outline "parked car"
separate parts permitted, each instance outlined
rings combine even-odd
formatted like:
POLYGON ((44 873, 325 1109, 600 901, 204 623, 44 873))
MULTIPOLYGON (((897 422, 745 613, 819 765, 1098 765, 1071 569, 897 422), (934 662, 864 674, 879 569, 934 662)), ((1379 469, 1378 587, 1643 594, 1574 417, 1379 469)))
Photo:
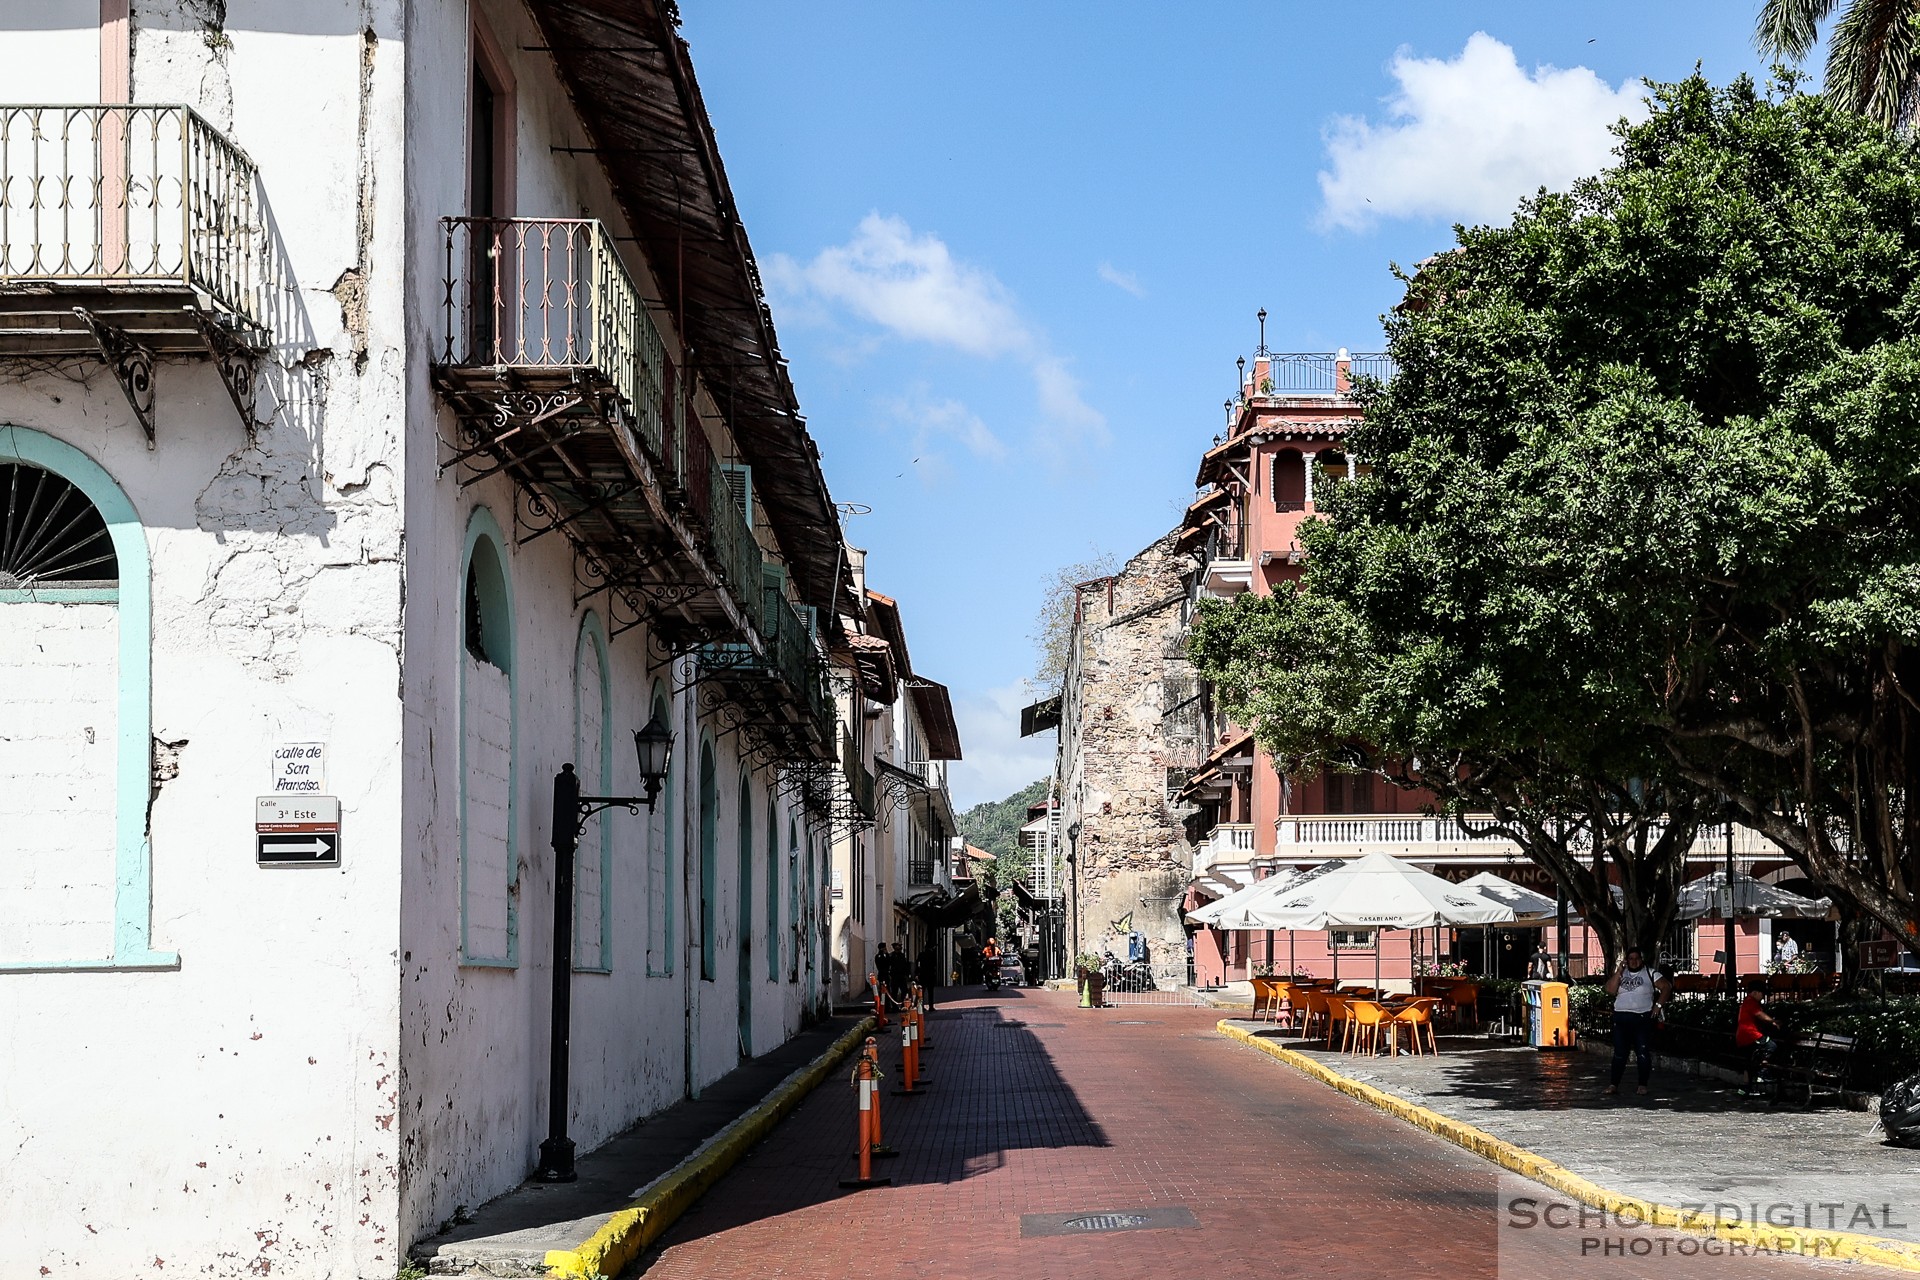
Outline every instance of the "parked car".
POLYGON ((1025 985, 1025 972, 1022 960, 1017 953, 1009 951, 1001 957, 1001 983, 1006 986, 1018 987, 1025 985))

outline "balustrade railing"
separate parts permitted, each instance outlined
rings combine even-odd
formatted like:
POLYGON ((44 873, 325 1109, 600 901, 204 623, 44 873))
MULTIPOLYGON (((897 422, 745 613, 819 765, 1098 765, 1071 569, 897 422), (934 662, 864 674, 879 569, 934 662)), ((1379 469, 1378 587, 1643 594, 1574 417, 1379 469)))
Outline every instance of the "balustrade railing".
POLYGON ((188 107, 177 105, 0 105, 0 284, 63 283, 124 286, 175 284, 199 293, 247 327, 256 341, 270 337, 283 290, 255 166, 247 155, 188 107))

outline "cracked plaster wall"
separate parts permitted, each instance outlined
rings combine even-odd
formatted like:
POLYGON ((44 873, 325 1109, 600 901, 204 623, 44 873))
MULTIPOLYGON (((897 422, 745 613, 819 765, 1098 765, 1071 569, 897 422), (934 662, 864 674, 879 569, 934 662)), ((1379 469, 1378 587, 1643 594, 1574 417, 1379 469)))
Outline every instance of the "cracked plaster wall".
MULTIPOLYGON (((356 369, 329 285, 358 259, 352 208, 364 150, 379 177, 398 191, 401 3, 134 0, 135 100, 189 102, 258 163, 290 289, 261 380, 264 427, 251 442, 210 365, 164 361, 156 374, 158 447, 150 452, 115 383, 96 363, 19 374, 0 380, 0 419, 57 435, 100 463, 127 494, 145 525, 153 567, 153 717, 156 793, 150 807, 153 945, 181 956, 177 972, 17 974, 0 979, 0 1076, 9 1082, 0 1127, 10 1175, 0 1182, 0 1221, 26 1225, 0 1234, 0 1275, 390 1276, 398 1264, 397 954, 399 879, 405 330, 399 322, 398 209, 377 251, 391 274, 371 290, 367 363, 356 369), (270 748, 290 739, 329 743, 329 787, 344 809, 341 868, 271 872, 254 866, 253 798, 269 789, 270 748), (363 32, 371 27, 393 41, 373 85, 362 83, 363 32), (377 136, 362 141, 358 104, 369 87, 377 136)), ((0 38, 0 79, 48 74, 37 42, 0 38)), ((28 95, 75 102, 96 97, 97 54, 66 92, 28 95)))
POLYGON ((1155 973, 1162 986, 1185 981, 1185 932, 1178 907, 1191 874, 1192 850, 1165 794, 1169 747, 1162 734, 1167 660, 1181 627, 1182 573, 1187 564, 1169 534, 1131 559, 1111 581, 1083 588, 1065 689, 1061 735, 1062 831, 1079 821, 1079 911, 1082 951, 1103 950, 1114 936, 1131 928, 1146 934, 1155 973))

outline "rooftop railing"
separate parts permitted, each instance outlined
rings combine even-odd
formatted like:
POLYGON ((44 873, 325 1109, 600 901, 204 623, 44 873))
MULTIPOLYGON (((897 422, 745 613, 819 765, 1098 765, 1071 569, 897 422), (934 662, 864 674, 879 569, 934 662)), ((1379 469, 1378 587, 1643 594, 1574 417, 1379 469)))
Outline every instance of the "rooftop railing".
POLYGON ((255 166, 246 154, 185 105, 0 105, 0 285, 55 283, 112 286, 177 286, 201 294, 262 338, 271 332, 280 279, 255 166))
POLYGON ((1384 353, 1335 353, 1273 353, 1262 358, 1268 363, 1264 376, 1249 379, 1249 390, 1257 395, 1318 394, 1342 394, 1352 391, 1354 377, 1367 377, 1383 381, 1390 380, 1396 370, 1392 358, 1384 353))

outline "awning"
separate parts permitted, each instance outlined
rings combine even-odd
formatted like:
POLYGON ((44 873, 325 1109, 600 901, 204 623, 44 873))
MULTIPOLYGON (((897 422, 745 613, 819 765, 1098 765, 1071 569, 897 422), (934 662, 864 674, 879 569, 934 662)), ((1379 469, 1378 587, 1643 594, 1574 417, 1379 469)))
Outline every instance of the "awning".
POLYGON ((873 701, 890 705, 895 701, 898 681, 892 646, 888 641, 880 636, 854 634, 847 637, 863 691, 873 701))
POLYGON ((1062 700, 1060 694, 1041 700, 1022 708, 1020 736, 1024 738, 1040 732, 1057 729, 1061 722, 1062 710, 1062 700))
POLYGON ((956 895, 950 896, 939 890, 927 891, 899 904, 911 914, 935 928, 950 928, 965 923, 986 907, 986 901, 976 885, 970 884, 956 895))
POLYGON ((956 761, 962 758, 960 739, 948 689, 945 685, 915 676, 908 686, 926 738, 928 759, 956 761))

